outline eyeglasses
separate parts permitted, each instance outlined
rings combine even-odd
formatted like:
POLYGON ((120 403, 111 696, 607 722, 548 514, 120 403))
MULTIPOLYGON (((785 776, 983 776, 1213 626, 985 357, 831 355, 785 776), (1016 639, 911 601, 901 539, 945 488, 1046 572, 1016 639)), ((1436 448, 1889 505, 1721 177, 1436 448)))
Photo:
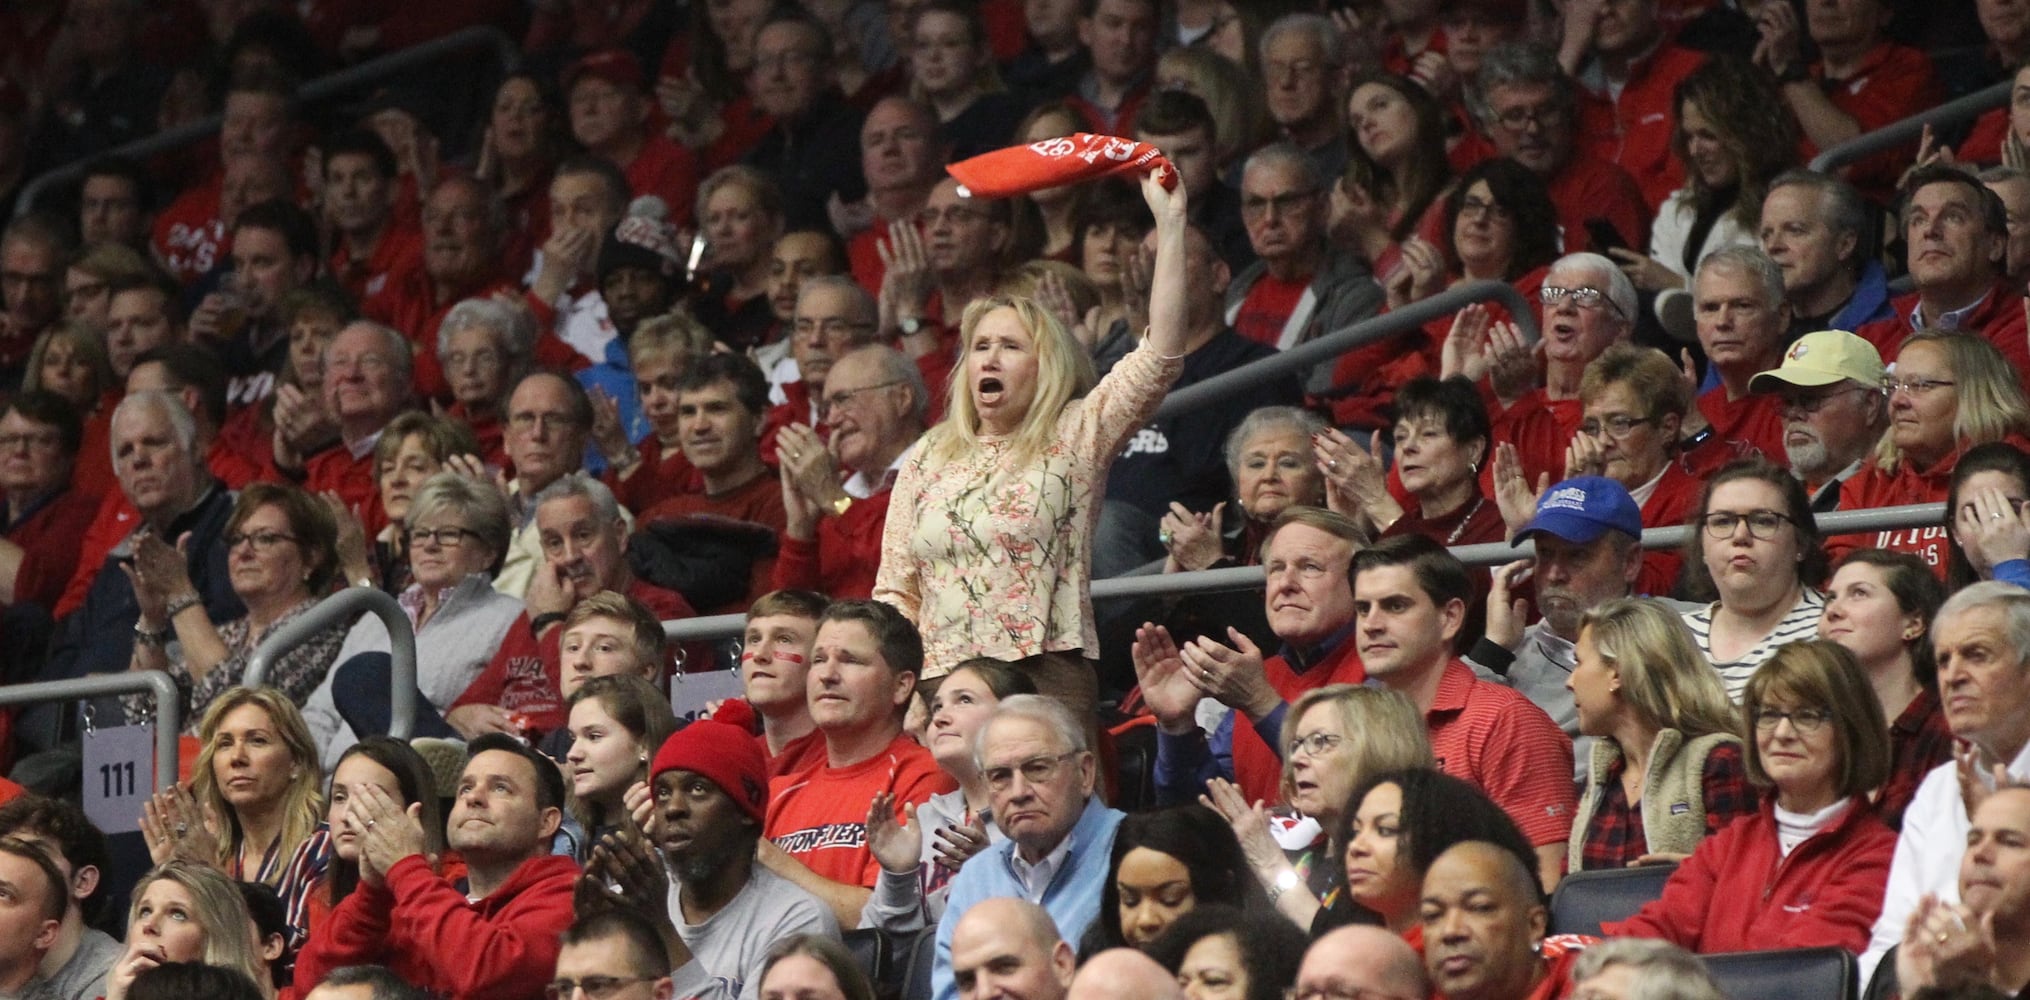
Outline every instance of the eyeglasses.
POLYGON ((1347 738, 1340 735, 1321 732, 1315 732, 1307 736, 1301 736, 1292 740, 1288 747, 1288 756, 1293 757, 1301 752, 1313 758, 1324 756, 1334 751, 1347 738))
POLYGON ((1924 395, 1940 387, 1957 385, 1956 381, 1921 378, 1912 379, 1889 379, 1884 386, 1892 393, 1900 391, 1919 396, 1924 395))
POLYGON ((567 1000, 575 995, 581 989, 590 1000, 606 1000, 614 995, 624 986, 639 983, 654 982, 661 978, 657 976, 620 977, 600 976, 589 976, 578 980, 560 979, 547 983, 544 988, 544 994, 547 1000, 567 1000))
POLYGON ((510 428, 518 432, 526 433, 536 430, 541 424, 552 428, 567 430, 577 427, 580 421, 574 416, 560 413, 543 413, 521 412, 510 415, 508 422, 510 428))
POLYGON ((1739 525, 1746 523, 1752 537, 1761 540, 1773 539, 1783 525, 1791 522, 1791 518, 1779 512, 1767 510, 1757 510, 1744 514, 1729 512, 1713 512, 1702 516, 1707 534, 1714 539, 1727 539, 1733 537, 1739 525))
POLYGON ((269 531, 258 531, 249 533, 239 532, 230 533, 223 538, 225 549, 229 552, 237 548, 244 542, 250 542, 255 552, 267 552, 283 541, 292 542, 298 541, 295 536, 279 532, 269 531))
POLYGON ((1655 418, 1614 415, 1603 419, 1585 420, 1578 429, 1584 434, 1590 437, 1609 436, 1616 439, 1625 438, 1636 426, 1655 423, 1655 418))
POLYGON ((1294 214, 1315 198, 1315 193, 1299 191, 1272 196, 1244 196, 1241 208, 1244 216, 1259 218, 1273 214, 1277 216, 1294 214))
POLYGON ((1567 108, 1547 104, 1546 106, 1512 108, 1494 115, 1495 122, 1508 131, 1519 133, 1524 132, 1533 123, 1542 128, 1553 128, 1564 124, 1568 117, 1567 108))
POLYGON ((1413 1000, 1381 991, 1362 987, 1348 987, 1337 984, 1320 987, 1291 987, 1282 992, 1282 1000, 1413 1000))
POLYGON ((1031 785, 1046 783, 1055 777, 1063 763, 1080 755, 1080 750, 1066 753, 1029 758, 1012 767, 996 767, 984 769, 983 776, 990 791, 998 792, 1007 790, 1012 784, 1016 771, 1020 772, 1025 782, 1031 785))
POLYGON ((380 373, 391 369, 391 362, 386 356, 376 353, 368 353, 360 355, 333 355, 325 359, 325 368, 331 371, 351 370, 355 368, 364 373, 380 373))
POLYGON ((47 449, 55 447, 60 443, 60 434, 56 431, 42 431, 40 432, 25 432, 0 435, 0 451, 10 451, 22 447, 47 449))
POLYGON ((1760 731, 1773 731, 1781 721, 1788 719, 1796 731, 1802 734, 1816 732, 1828 723, 1832 716, 1828 710, 1821 708, 1802 708, 1789 711, 1766 709, 1757 709, 1754 715, 1754 726, 1760 731))
POLYGON ((1618 315, 1622 310, 1600 289, 1588 286, 1569 289, 1552 285, 1544 285, 1539 288, 1538 296, 1542 305, 1554 307, 1568 297, 1576 307, 1588 310, 1600 309, 1604 306, 1613 309, 1618 315))
POLYGON ((1816 414, 1832 401, 1840 396, 1856 392, 1870 393, 1880 391, 1869 386, 1856 386, 1818 395, 1792 395, 1784 397, 1781 402, 1781 411, 1787 416, 1792 414, 1807 415, 1816 414))
POLYGON ((827 394, 822 401, 828 410, 841 408, 853 404, 854 400, 866 393, 903 384, 903 380, 893 379, 858 388, 843 390, 827 394))
POLYGON ((467 536, 478 538, 478 533, 459 527, 447 527, 434 529, 421 528, 409 529, 407 536, 411 548, 421 548, 434 541, 438 545, 445 547, 459 547, 467 536))
POLYGON ((1468 196, 1461 201, 1458 214, 1460 218, 1475 216, 1482 217, 1491 222, 1506 222, 1512 220, 1513 214, 1508 208, 1495 202, 1468 196))

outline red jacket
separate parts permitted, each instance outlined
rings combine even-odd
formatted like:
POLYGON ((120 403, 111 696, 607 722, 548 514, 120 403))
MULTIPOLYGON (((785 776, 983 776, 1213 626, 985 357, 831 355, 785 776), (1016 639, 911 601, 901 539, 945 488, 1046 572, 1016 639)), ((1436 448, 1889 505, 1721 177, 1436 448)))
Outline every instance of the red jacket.
MULTIPOLYGON (((1649 528, 1682 526, 1697 507, 1703 487, 1703 480, 1693 477, 1677 461, 1670 461, 1654 492, 1641 509, 1643 527, 1649 528)), ((1682 551, 1672 547, 1646 550, 1635 593, 1666 597, 1675 592, 1682 565, 1682 551)))
POLYGON ((1677 84, 1705 61, 1705 54, 1665 42, 1634 65, 1618 98, 1605 93, 1587 94, 1594 99, 1581 101, 1579 139, 1582 149, 1596 157, 1615 163, 1628 173, 1640 189, 1651 213, 1683 182, 1683 167, 1670 147, 1676 119, 1673 97, 1677 84))
MULTIPOLYGON (((2030 392, 2030 337, 2026 337, 2026 324, 2022 291, 2011 286, 2007 279, 1999 279, 1969 314, 1959 320, 1957 330, 1980 334, 1998 348, 2026 389, 2030 392)), ((1861 325, 1856 334, 1874 345, 1885 362, 1893 362, 1902 344, 1913 332, 1909 319, 1920 303, 1920 293, 1913 292, 1891 300, 1889 317, 1861 325)))
POLYGON ((838 599, 870 598, 881 557, 881 546, 892 490, 883 488, 867 498, 854 500, 844 515, 819 519, 814 540, 801 541, 782 534, 773 576, 774 589, 814 589, 838 599))
MULTIPOLYGON (((1945 501, 1959 457, 1970 444, 1964 446, 1929 467, 1919 468, 1909 461, 1899 462, 1895 472, 1886 471, 1871 457, 1853 477, 1842 483, 1839 510, 1853 510, 1945 501)), ((1943 580, 1948 562, 1949 548, 1945 524, 1921 527, 1885 530, 1870 534, 1852 534, 1827 537, 1825 547, 1835 565, 1855 548, 1878 547, 1919 555, 1943 580)), ((2013 433, 2002 440, 2023 451, 2030 452, 2030 439, 2013 433)))
POLYGON ((338 967, 379 963, 430 994, 457 1000, 538 1000, 553 974, 562 932, 573 922, 572 889, 580 869, 572 858, 547 854, 522 863, 502 886, 476 903, 467 900, 465 891, 432 871, 423 857, 417 854, 394 864, 383 888, 364 884, 338 905, 304 945, 295 968, 296 990, 305 995, 338 967))
POLYGON ((1661 938, 1701 954, 1756 950, 1839 946, 1857 954, 1865 950, 1873 924, 1878 917, 1897 838, 1862 796, 1853 797, 1851 807, 1831 827, 1797 845, 1786 859, 1780 856, 1772 795, 1755 815, 1742 817, 1702 843, 1666 884, 1662 895, 1626 921, 1602 925, 1604 935, 1661 938))
MULTIPOLYGON (((1939 85, 1933 73, 1931 58, 1922 50, 1884 40, 1870 49, 1855 72, 1839 80, 1825 80, 1823 62, 1813 64, 1809 70, 1829 101, 1842 112, 1854 119, 1860 133, 1868 133, 1940 103, 1939 85)), ((1883 204, 1893 199, 1900 176, 1916 155, 1915 143, 1868 157, 1845 168, 1846 179, 1869 198, 1883 204)))

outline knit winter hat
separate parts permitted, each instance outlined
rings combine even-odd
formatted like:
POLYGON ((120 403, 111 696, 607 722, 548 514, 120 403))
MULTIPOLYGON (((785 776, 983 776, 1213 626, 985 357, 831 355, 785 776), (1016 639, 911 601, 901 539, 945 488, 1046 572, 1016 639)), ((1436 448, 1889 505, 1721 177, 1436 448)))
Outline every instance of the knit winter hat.
POLYGON ((678 249, 674 230, 666 221, 667 207, 661 199, 651 195, 637 198, 629 205, 629 213, 606 234, 597 257, 595 272, 602 283, 614 270, 624 267, 638 268, 659 275, 666 281, 672 280, 681 272, 682 256, 678 249))
POLYGON ((726 723, 706 719, 696 721, 669 737, 655 755, 651 771, 651 782, 668 770, 687 770, 709 779, 729 796, 739 808, 758 821, 763 821, 767 802, 768 773, 766 760, 756 739, 737 727, 726 723))

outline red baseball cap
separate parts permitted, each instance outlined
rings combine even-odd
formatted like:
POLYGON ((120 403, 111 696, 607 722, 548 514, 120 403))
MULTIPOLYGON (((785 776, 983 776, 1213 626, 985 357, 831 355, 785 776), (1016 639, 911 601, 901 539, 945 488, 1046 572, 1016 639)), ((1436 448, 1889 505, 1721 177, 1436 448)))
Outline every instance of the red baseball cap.
POLYGON ((623 49, 605 49, 589 53, 572 66, 565 76, 565 86, 567 91, 582 79, 588 76, 603 80, 630 91, 645 92, 647 83, 639 62, 633 54, 623 49))

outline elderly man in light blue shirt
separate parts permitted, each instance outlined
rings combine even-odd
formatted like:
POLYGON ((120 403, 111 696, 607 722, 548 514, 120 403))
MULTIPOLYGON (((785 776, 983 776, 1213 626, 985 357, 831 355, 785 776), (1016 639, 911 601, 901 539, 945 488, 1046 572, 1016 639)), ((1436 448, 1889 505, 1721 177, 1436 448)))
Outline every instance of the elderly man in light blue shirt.
POLYGON ((995 824, 1009 838, 969 859, 950 884, 947 908, 938 925, 933 982, 936 1000, 956 1000, 951 943, 955 929, 969 908, 989 898, 1014 896, 1040 905, 1053 919, 1063 940, 1078 941, 1098 913, 1115 833, 1124 814, 1095 798, 1096 758, 1087 744, 1084 727, 1061 702, 1038 695, 1015 695, 1003 700, 977 737, 975 759, 989 787, 995 824))

